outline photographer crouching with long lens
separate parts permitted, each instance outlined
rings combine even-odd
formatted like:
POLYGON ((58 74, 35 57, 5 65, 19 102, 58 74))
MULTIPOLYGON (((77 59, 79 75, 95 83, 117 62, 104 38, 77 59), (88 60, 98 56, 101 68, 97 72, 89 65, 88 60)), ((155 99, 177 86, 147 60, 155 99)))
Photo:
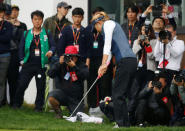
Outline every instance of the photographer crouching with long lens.
POLYGON ((144 25, 141 26, 140 32, 137 40, 134 41, 133 49, 132 47, 134 53, 136 54, 138 62, 138 69, 136 74, 136 78, 138 82, 140 89, 144 87, 148 81, 153 80, 154 76, 154 72, 156 69, 155 58, 153 55, 153 51, 156 44, 156 40, 154 32, 150 23, 150 21, 146 21, 144 25))
MULTIPOLYGON (((49 93, 49 97, 48 99, 50 103, 56 114, 56 118, 62 118, 62 111, 60 108, 61 105, 66 106, 67 106, 71 114, 73 112, 75 108, 83 97, 83 88, 84 90, 83 82, 87 77, 89 73, 88 71, 88 67, 81 61, 79 54, 76 47, 74 46, 67 46, 65 50, 65 54, 60 58, 60 62, 56 62, 55 64, 51 66, 51 68, 48 73, 48 75, 52 78, 53 78, 59 75, 60 76, 61 84, 60 83, 61 87, 60 89, 55 89, 51 92, 49 93)), ((74 114, 75 116, 76 114, 76 113, 80 111, 83 112, 83 104, 81 104, 74 114)))
POLYGON ((160 31, 159 35, 159 39, 156 44, 154 52, 154 56, 159 60, 158 66, 159 70, 164 70, 167 72, 168 76, 169 77, 167 79, 169 86, 173 78, 173 76, 179 72, 183 55, 184 51, 184 41, 180 40, 177 39, 176 34, 176 28, 172 25, 167 25, 163 31, 160 31))
POLYGON ((175 75, 172 81, 172 83, 170 87, 170 91, 173 99, 172 98, 174 113, 170 122, 170 125, 177 126, 184 126, 185 124, 185 111, 184 113, 185 107, 185 69, 183 70, 179 73, 180 74, 175 75))
POLYGON ((150 125, 168 125, 170 120, 170 112, 168 108, 166 103, 168 103, 168 95, 166 94, 167 84, 166 80, 166 76, 165 72, 159 72, 161 73, 156 73, 154 80, 149 82, 144 89, 140 92, 138 97, 139 101, 136 111, 136 117, 138 126, 145 126, 149 124, 150 125))

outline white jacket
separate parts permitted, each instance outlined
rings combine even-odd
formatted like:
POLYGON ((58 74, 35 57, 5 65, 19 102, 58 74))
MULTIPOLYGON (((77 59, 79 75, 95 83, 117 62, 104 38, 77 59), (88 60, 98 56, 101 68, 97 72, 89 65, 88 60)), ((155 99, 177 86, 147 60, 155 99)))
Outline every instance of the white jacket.
MULTIPOLYGON (((181 63, 184 51, 185 50, 184 41, 180 40, 177 40, 176 37, 174 39, 167 44, 166 43, 165 59, 168 60, 168 63, 166 67, 164 68, 177 71, 181 70, 180 69, 181 63)), ((162 43, 158 40, 155 47, 154 52, 154 56, 156 57, 156 61, 159 61, 159 65, 162 61, 163 63, 163 43, 162 43)), ((158 64, 158 68, 162 68, 159 66, 158 64)))

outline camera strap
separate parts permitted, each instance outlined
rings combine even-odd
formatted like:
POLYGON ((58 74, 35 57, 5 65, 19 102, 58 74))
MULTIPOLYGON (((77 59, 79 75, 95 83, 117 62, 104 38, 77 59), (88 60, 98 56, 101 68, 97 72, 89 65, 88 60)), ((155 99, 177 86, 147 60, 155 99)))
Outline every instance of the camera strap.
POLYGON ((132 41, 131 40, 132 34, 134 27, 134 23, 133 25, 129 24, 128 27, 129 25, 129 42, 130 46, 132 41))
POLYGON ((4 21, 3 20, 0 26, 0 31, 3 27, 3 25, 4 21))

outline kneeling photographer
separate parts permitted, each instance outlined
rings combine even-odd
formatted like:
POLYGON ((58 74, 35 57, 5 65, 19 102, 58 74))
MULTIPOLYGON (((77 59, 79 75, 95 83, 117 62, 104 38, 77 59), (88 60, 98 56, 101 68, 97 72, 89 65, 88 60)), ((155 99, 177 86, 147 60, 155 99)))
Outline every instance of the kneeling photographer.
MULTIPOLYGON (((83 83, 84 81, 88 76, 88 67, 84 64, 86 63, 81 62, 80 57, 78 53, 77 48, 74 46, 69 46, 65 49, 65 53, 60 59, 60 63, 58 62, 56 63, 52 66, 51 67, 48 73, 48 75, 52 78, 54 78, 59 72, 60 76, 61 85, 60 89, 55 89, 51 92, 49 93, 49 97, 48 99, 50 103, 56 114, 56 118, 62 118, 62 112, 60 108, 61 105, 66 106, 67 106, 70 112, 71 113, 72 113, 82 98, 83 96, 83 91, 84 87, 83 83)), ((76 114, 76 113, 80 111, 83 112, 83 105, 81 104, 74 114, 75 116, 76 114)))
POLYGON ((158 67, 160 70, 164 70, 167 72, 168 76, 168 84, 170 85, 171 82, 173 78, 173 76, 179 72, 183 55, 184 51, 184 41, 180 40, 177 39, 176 34, 176 28, 172 25, 167 25, 164 30, 159 33, 159 41, 157 41, 154 52, 154 56, 156 57, 156 60, 159 60, 158 67))
POLYGON ((167 83, 166 82, 166 75, 164 72, 160 72, 155 78, 154 80, 149 82, 146 86, 139 94, 138 99, 139 97, 139 102, 136 110, 136 114, 137 124, 140 126, 144 126, 145 124, 154 125, 167 125, 169 124, 170 116, 170 112, 167 106, 168 100, 168 96, 166 88, 167 83))
POLYGON ((185 116, 184 112, 185 106, 185 69, 183 70, 179 73, 180 74, 175 75, 172 81, 172 83, 170 87, 170 91, 172 96, 173 107, 174 109, 174 113, 171 120, 170 124, 173 125, 177 126, 181 125, 184 126, 185 124, 185 116))

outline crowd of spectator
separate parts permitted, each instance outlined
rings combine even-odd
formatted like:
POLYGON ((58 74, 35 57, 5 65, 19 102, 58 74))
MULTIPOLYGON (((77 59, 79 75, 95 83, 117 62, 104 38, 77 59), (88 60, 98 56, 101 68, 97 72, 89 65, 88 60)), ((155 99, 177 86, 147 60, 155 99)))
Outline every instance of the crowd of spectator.
MULTIPOLYGON (((60 2, 57 6, 57 13, 44 21, 44 13, 39 10, 31 12, 31 18, 33 27, 27 30, 26 24, 18 20, 19 12, 19 7, 15 5, 9 5, 0 3, 0 97, 0 107, 9 104, 12 109, 20 109, 24 101, 24 94, 32 78, 35 77, 37 92, 35 103, 35 111, 42 112, 44 108, 45 100, 46 78, 48 75, 54 82, 53 89, 49 94, 47 99, 56 114, 56 118, 63 118, 62 111, 60 106, 67 106, 71 114, 83 98, 84 88, 84 81, 87 80, 87 89, 89 89, 97 77, 99 77, 97 82, 88 94, 87 101, 89 113, 94 112, 100 108, 103 113, 112 121, 116 122, 118 127, 136 125, 140 126, 153 125, 185 125, 185 69, 181 69, 181 63, 185 48, 184 41, 177 38, 176 32, 177 26, 172 13, 168 10, 168 6, 162 5, 162 13, 166 15, 168 19, 158 16, 151 20, 146 19, 153 9, 151 5, 138 17, 139 9, 136 5, 130 5, 127 9, 125 14, 127 22, 122 25, 110 19, 102 7, 96 7, 92 13, 92 19, 87 27, 83 27, 81 23, 84 17, 84 10, 78 6, 72 10, 72 21, 69 21, 66 16, 72 7, 65 2, 60 2), (7 83, 9 86, 10 104, 6 99, 6 91, 7 83), (107 95, 113 98, 102 102, 107 95)), ((84 105, 81 104, 73 115, 84 110, 84 105)))

